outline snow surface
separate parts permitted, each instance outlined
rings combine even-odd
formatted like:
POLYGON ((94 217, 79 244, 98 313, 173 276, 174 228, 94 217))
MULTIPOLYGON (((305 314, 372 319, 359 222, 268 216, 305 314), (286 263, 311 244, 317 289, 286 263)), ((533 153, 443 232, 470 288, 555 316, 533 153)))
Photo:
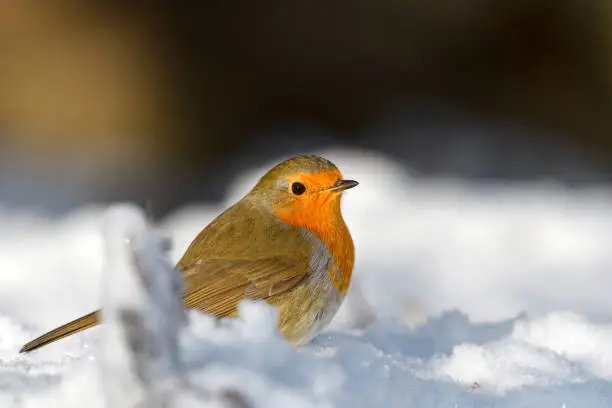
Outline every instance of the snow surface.
MULTIPOLYGON (((257 303, 243 303, 240 318, 217 326, 210 317, 194 312, 187 312, 187 324, 178 339, 186 378, 192 388, 223 396, 235 406, 272 407, 464 407, 612 407, 612 275, 607 271, 612 262, 612 191, 607 187, 571 190, 553 181, 510 185, 473 183, 450 179, 429 179, 415 176, 398 164, 372 152, 339 149, 319 152, 334 161, 348 178, 359 180, 361 185, 345 194, 343 209, 357 247, 355 281, 348 298, 328 331, 297 351, 282 341, 275 330, 275 310, 257 303)), ((105 326, 92 329, 29 354, 16 354, 23 343, 49 329, 109 303, 109 291, 103 297, 108 260, 101 229, 106 207, 88 207, 59 220, 41 214, 0 210, 0 362, 0 407, 103 407, 104 350, 109 347, 105 326)), ((270 163, 237 179, 224 202, 189 206, 164 219, 159 226, 175 241, 169 258, 175 262, 195 234, 219 212, 247 191, 270 163)), ((220 400, 207 400, 200 406, 220 406, 220 400)), ((148 305, 146 296, 141 293, 135 305, 148 305)), ((114 299, 121 304, 125 298, 119 292, 114 299)))

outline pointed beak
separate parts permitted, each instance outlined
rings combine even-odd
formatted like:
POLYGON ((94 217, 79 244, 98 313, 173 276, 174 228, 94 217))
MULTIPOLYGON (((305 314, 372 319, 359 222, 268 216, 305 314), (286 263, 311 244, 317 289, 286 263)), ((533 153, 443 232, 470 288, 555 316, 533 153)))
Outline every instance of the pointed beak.
POLYGON ((354 187, 360 184, 356 181, 352 180, 338 180, 331 188, 327 189, 327 191, 334 192, 340 192, 354 187))

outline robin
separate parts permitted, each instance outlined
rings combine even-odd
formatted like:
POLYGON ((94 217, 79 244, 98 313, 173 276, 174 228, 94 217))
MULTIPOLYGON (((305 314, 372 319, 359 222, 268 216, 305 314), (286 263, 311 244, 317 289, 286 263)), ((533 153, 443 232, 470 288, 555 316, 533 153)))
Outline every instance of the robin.
MULTIPOLYGON (((279 330, 288 341, 297 346, 307 343, 328 325, 339 308, 349 288, 354 264, 354 244, 341 212, 340 199, 343 191, 358 185, 356 181, 344 180, 338 168, 330 161, 318 156, 298 156, 280 163, 265 174, 250 192, 206 226, 192 242, 176 266, 183 274, 185 282, 184 305, 221 318, 236 316, 238 304, 244 299, 263 300, 279 309, 279 330)), ((95 311, 55 329, 24 345, 20 352, 28 352, 65 337, 97 325, 100 321, 100 311, 95 311)))

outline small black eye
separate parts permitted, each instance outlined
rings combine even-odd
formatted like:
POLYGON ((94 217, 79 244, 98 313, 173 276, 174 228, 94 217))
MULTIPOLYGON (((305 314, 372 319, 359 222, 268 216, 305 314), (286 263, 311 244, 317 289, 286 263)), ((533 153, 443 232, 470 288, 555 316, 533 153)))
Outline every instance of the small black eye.
POLYGON ((302 183, 296 182, 292 184, 291 189, 292 187, 292 192, 296 195, 300 195, 304 193, 306 190, 306 188, 302 183))

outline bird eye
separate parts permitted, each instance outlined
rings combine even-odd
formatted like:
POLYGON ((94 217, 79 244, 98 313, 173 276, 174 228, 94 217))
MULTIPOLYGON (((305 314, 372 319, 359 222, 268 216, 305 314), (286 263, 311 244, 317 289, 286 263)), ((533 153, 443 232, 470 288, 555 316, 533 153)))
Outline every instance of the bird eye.
POLYGON ((296 195, 300 195, 304 193, 306 190, 306 188, 302 183, 296 182, 292 184, 291 189, 292 187, 292 192, 296 195))

